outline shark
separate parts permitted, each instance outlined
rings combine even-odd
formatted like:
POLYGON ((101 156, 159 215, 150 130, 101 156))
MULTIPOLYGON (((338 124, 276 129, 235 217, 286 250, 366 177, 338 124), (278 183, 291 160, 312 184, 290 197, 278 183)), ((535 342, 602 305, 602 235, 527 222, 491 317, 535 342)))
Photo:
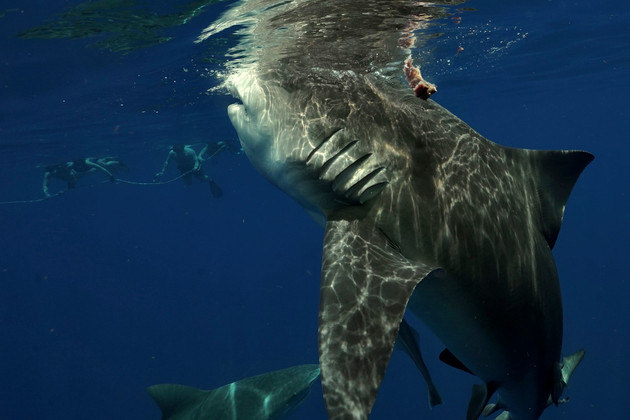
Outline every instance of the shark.
POLYGON ((199 36, 198 43, 224 30, 233 30, 239 41, 230 51, 222 86, 237 100, 226 109, 249 161, 265 178, 292 197, 325 228, 321 276, 318 336, 322 386, 328 415, 332 419, 368 419, 407 308, 423 321, 446 346, 439 359, 478 377, 466 413, 467 420, 499 412, 502 419, 538 419, 547 406, 563 402, 562 394, 584 351, 562 358, 563 316, 559 278, 552 252, 560 229, 567 200, 581 172, 594 158, 581 150, 535 150, 507 147, 490 141, 430 98, 436 87, 425 81, 412 60, 427 64, 430 57, 430 29, 450 14, 448 6, 462 2, 441 0, 429 3, 406 0, 254 0, 237 2, 199 36))
POLYGON ((283 418, 298 406, 308 395, 313 382, 319 378, 320 370, 318 364, 305 364, 266 373, 234 382, 209 391, 201 390, 193 387, 175 384, 161 384, 148 387, 148 392, 158 405, 163 413, 162 420, 189 420, 193 419, 232 420, 242 419, 263 420, 283 418))
POLYGON ((421 374, 427 386, 429 408, 432 408, 443 403, 442 398, 431 376, 428 368, 424 360, 420 349, 418 332, 403 318, 401 322, 397 338, 395 344, 395 348, 398 348, 408 355, 415 365, 421 374))
MULTIPOLYGON (((204 420, 235 420, 239 419, 268 420, 284 418, 290 415, 307 397, 313 384, 320 376, 319 364, 305 364, 270 372, 240 380, 208 391, 180 384, 160 384, 151 386, 146 389, 162 411, 162 420, 204 420)), ((409 356, 419 370, 427 385, 429 407, 442 404, 442 399, 431 377, 420 350, 417 331, 403 319, 396 342, 397 347, 409 356)), ((500 410, 500 405, 495 408, 491 406, 488 410, 500 410)))

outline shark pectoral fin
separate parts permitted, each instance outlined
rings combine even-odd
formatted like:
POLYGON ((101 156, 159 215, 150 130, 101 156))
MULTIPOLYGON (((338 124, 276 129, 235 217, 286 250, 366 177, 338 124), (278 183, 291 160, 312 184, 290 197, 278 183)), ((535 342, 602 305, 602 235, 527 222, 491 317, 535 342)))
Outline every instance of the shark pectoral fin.
POLYGON ((592 154, 581 151, 531 151, 539 169, 540 177, 538 184, 538 193, 541 205, 542 229, 550 248, 554 246, 561 226, 566 202, 574 185, 582 171, 594 158, 592 154))
POLYGON ((439 354, 439 359, 444 363, 450 366, 468 373, 474 375, 474 373, 469 370, 449 349, 445 349, 439 354))
POLYGON ((160 384, 148 387, 147 390, 162 411, 162 419, 167 420, 181 410, 184 410, 198 403, 207 397, 208 391, 204 391, 193 387, 175 384, 160 384))
POLYGON ((483 384, 479 384, 473 385, 471 398, 468 406, 466 420, 477 420, 487 407, 487 403, 494 393, 499 387, 492 383, 485 383, 483 384))
POLYGON ((433 382, 427 367, 423 360, 419 344, 419 336, 416 330, 415 330, 403 319, 400 325, 398 336, 396 340, 396 345, 406 353, 412 360, 422 375, 427 385, 428 391, 429 408, 442 404, 442 399, 438 391, 433 382))
POLYGON ((554 383, 553 389, 551 397, 551 401, 556 405, 562 402, 560 396, 566 387, 571 376, 576 368, 582 360, 585 354, 585 350, 579 350, 579 351, 569 356, 563 358, 562 363, 556 363, 554 370, 554 375, 553 379, 554 383))
POLYGON ((328 222, 324 241, 319 322, 319 348, 323 390, 329 418, 367 419, 386 369, 408 300, 417 284, 434 270, 430 267, 412 263, 401 255, 399 251, 391 247, 385 235, 368 220, 359 221, 334 220, 328 222))

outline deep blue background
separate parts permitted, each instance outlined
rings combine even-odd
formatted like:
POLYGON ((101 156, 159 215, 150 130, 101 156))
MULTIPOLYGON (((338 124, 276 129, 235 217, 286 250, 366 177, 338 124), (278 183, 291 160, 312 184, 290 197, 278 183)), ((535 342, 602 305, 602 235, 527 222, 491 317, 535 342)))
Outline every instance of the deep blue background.
MULTIPOLYGON (((263 180, 243 156, 224 153, 205 167, 226 193, 221 199, 212 199, 206 184, 142 186, 102 183, 96 174, 70 193, 42 202, 0 205, 0 419, 158 419, 159 411, 143 388, 154 383, 175 382, 210 389, 246 376, 318 360, 316 337, 322 231, 299 206, 263 180)), ((547 149, 585 149, 597 156, 578 182, 567 206, 563 227, 554 251, 561 278, 565 311, 565 354, 584 347, 588 353, 569 385, 570 403, 545 411, 544 419, 630 418, 627 392, 630 346, 630 187, 630 5, 625 1, 472 1, 466 4, 479 10, 465 13, 460 24, 447 25, 434 53, 439 59, 423 68, 423 74, 439 86, 435 99, 489 139, 510 146, 547 149), (458 45, 465 46, 461 54, 453 55, 458 45)), ((205 92, 216 81, 205 74, 220 67, 202 58, 225 51, 221 44, 192 44, 195 38, 226 5, 215 5, 186 25, 169 30, 172 42, 122 55, 88 47, 95 39, 61 40, 26 40, 16 37, 20 31, 45 22, 77 2, 0 1, 0 11, 10 9, 0 20, 0 201, 41 199, 42 166, 83 156, 119 155, 132 169, 120 178, 148 182, 161 165, 173 142, 198 143, 235 137, 224 110, 231 98, 205 92)), ((436 361, 442 345, 416 321, 425 357, 446 403, 429 412, 423 382, 407 357, 395 352, 373 411, 373 418, 462 418, 474 379, 436 361)), ((293 418, 320 419, 326 417, 318 384, 293 418)), ((164 179, 178 175, 172 167, 164 179)))

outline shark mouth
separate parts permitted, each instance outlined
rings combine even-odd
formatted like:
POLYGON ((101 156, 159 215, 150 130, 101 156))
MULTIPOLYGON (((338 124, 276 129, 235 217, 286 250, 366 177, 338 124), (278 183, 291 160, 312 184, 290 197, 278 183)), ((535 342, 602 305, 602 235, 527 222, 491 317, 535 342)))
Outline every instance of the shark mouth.
POLYGON ((232 108, 239 109, 244 115, 246 117, 249 119, 249 111, 247 106, 244 102, 236 87, 231 83, 228 87, 229 92, 234 99, 234 103, 230 104, 227 109, 232 108))

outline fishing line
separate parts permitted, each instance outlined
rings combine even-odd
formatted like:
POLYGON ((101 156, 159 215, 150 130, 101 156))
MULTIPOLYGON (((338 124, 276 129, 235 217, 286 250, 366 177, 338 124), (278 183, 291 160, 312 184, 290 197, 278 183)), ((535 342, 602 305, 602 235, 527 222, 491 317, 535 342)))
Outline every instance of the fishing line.
POLYGON ((116 178, 111 182, 119 182, 127 184, 144 186, 151 185, 165 185, 173 182, 180 179, 189 174, 193 173, 193 169, 188 171, 174 178, 167 181, 157 182, 142 182, 132 181, 116 178))
MULTIPOLYGON (((165 185, 173 182, 180 179, 185 176, 193 172, 193 169, 167 181, 159 182, 142 182, 130 181, 117 178, 110 180, 104 180, 98 183, 94 183, 85 185, 80 185, 72 189, 75 189, 87 187, 95 185, 102 183, 117 182, 128 184, 144 186, 151 185, 165 185)), ((1 201, 0 200, 0 205, 15 204, 27 204, 41 202, 63 195, 70 190, 63 190, 47 197, 29 200, 1 201)))
MULTIPOLYGON (((155 182, 145 182, 131 181, 118 178, 114 178, 110 180, 105 180, 99 183, 114 182, 118 182, 132 185, 145 186, 152 186, 165 185, 176 181, 194 172, 194 169, 183 173, 178 176, 167 181, 155 182)), ((28 200, 0 201, 0 205, 17 204, 27 204, 41 202, 64 194, 69 190, 63 190, 50 196, 36 199, 28 200)), ((203 159, 202 163, 204 163, 212 158, 228 147, 224 143, 219 149, 209 156, 203 159)), ((90 184, 86 185, 79 185, 73 189, 96 185, 97 184, 90 184)))
MULTIPOLYGON (((61 190, 61 191, 43 198, 28 200, 4 201, 0 202, 0 205, 9 204, 18 204, 35 203, 40 202, 63 195, 70 190, 61 190)), ((74 188, 75 189, 83 188, 92 186, 98 184, 98 183, 93 183, 91 184, 83 185, 79 185, 74 188)), ((105 180, 100 182, 100 183, 111 182, 110 180, 105 180)))
POLYGON ((63 194, 63 192, 59 192, 48 197, 30 200, 22 200, 10 201, 0 202, 0 205, 7 204, 17 204, 34 203, 41 202, 49 199, 63 194))

